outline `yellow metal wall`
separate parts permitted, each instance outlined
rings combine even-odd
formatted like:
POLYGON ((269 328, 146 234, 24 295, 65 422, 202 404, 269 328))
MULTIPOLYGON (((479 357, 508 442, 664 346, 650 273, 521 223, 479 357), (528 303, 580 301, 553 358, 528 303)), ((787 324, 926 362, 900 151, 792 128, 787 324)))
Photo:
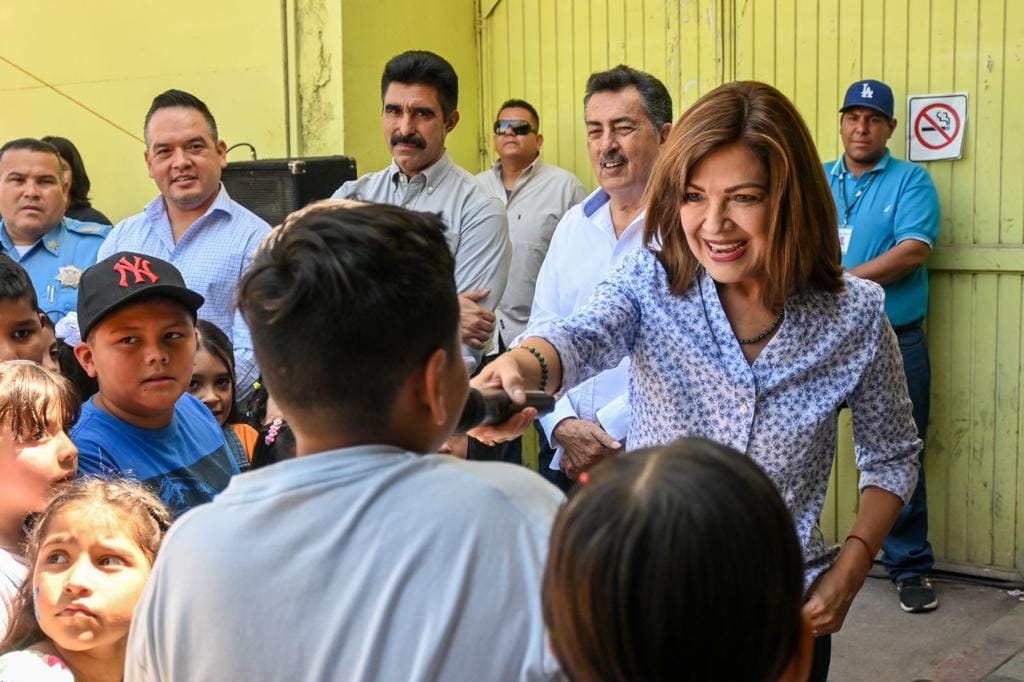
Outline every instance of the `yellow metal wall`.
MULTIPOLYGON (((738 78, 771 82, 793 98, 810 125, 824 161, 841 153, 836 110, 847 84, 862 77, 877 77, 894 86, 901 125, 891 147, 895 156, 905 157, 905 97, 911 94, 968 92, 970 104, 963 160, 927 164, 942 199, 942 233, 929 265, 933 274, 929 330, 934 378, 927 464, 931 533, 938 557, 947 562, 1020 571, 1024 566, 1024 444, 1021 428, 1021 323, 1024 306, 1024 146, 1013 104, 1024 94, 1024 4, 1011 0, 489 0, 482 5, 483 84, 485 119, 493 118, 495 106, 508 97, 526 97, 540 108, 547 160, 569 168, 593 188, 585 147, 581 93, 588 73, 624 62, 663 78, 676 103, 676 115, 717 84, 738 78)), ((848 528, 856 511, 856 473, 848 444, 842 445, 822 527, 834 537, 848 528)))
MULTIPOLYGON (((143 163, 143 118, 154 95, 173 86, 191 91, 208 103, 228 144, 244 140, 255 145, 263 157, 284 155, 287 137, 285 126, 286 101, 282 41, 282 11, 280 2, 237 0, 183 0, 172 5, 152 0, 125 2, 118 0, 48 0, 44 2, 0 2, 0 138, 52 135, 68 136, 79 147, 92 180, 94 204, 114 221, 136 212, 157 193, 143 163), (26 71, 81 102, 75 104, 28 75, 26 71), (86 107, 104 116, 110 123, 89 112, 86 107)), ((248 158, 240 150, 230 158, 248 158)))
MULTIPOLYGON (((190 91, 208 103, 228 144, 244 141, 255 145, 261 158, 345 153, 356 158, 360 173, 378 169, 390 162, 380 127, 380 75, 386 59, 406 49, 430 49, 449 59, 459 73, 462 120, 448 141, 455 160, 475 171, 480 162, 480 95, 475 0, 436 0, 426 12, 421 2, 394 0, 385 4, 364 0, 183 0, 172 5, 154 0, 89 0, 49 0, 40 3, 0 1, 0 142, 23 136, 63 135, 76 142, 92 179, 94 204, 115 221, 139 211, 157 193, 143 163, 142 120, 154 95, 172 86, 190 91)), ((248 159, 246 150, 235 150, 229 159, 248 159)))

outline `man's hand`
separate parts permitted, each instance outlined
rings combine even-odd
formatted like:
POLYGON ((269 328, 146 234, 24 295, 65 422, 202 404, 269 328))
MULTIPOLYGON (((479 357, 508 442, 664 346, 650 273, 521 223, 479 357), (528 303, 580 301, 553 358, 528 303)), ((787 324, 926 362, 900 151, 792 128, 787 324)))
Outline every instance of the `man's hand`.
POLYGON ((569 477, 575 480, 580 474, 605 458, 616 454, 622 450, 622 444, 609 435, 599 424, 579 419, 572 418, 561 421, 555 428, 552 435, 564 449, 559 468, 569 477))
POLYGON ((488 296, 492 290, 488 288, 460 293, 458 297, 460 306, 460 329, 463 343, 475 349, 482 349, 493 334, 496 316, 490 311, 480 306, 478 302, 488 296))

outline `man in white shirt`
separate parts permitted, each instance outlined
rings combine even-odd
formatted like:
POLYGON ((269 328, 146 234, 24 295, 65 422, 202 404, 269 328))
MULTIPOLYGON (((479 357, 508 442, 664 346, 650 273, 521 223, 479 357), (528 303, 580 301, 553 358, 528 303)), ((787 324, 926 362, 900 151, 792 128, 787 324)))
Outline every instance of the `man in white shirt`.
MULTIPOLYGON (((585 200, 568 211, 558 224, 539 274, 530 319, 530 326, 572 314, 587 302, 597 284, 605 279, 630 251, 641 245, 645 211, 644 190, 661 146, 671 129, 672 100, 664 84, 652 75, 621 65, 607 71, 594 73, 588 80, 584 102, 590 161, 600 187, 585 200)), ((629 423, 628 384, 628 358, 618 365, 569 390, 557 403, 554 411, 538 419, 550 447, 542 443, 540 458, 541 473, 565 490, 579 474, 604 458, 622 451, 629 423)))
POLYGON ((389 167, 343 184, 331 198, 392 204, 413 210, 440 214, 447 227, 446 237, 455 261, 455 279, 463 312, 461 322, 463 357, 471 372, 479 362, 484 344, 493 331, 493 311, 505 288, 511 255, 505 211, 501 202, 485 194, 471 174, 455 164, 446 151, 445 139, 458 123, 458 76, 448 62, 432 52, 410 51, 394 56, 385 66, 382 81, 382 123, 385 140, 394 159, 389 167))
POLYGON ((501 105, 494 127, 494 145, 498 158, 491 168, 478 174, 477 179, 488 194, 500 200, 506 209, 512 246, 512 258, 507 286, 497 309, 498 341, 494 352, 502 352, 513 339, 524 331, 528 322, 538 274, 557 224, 568 209, 582 201, 586 195, 583 185, 571 172, 543 161, 540 154, 544 139, 540 131, 539 114, 529 102, 519 99, 510 99, 501 105))

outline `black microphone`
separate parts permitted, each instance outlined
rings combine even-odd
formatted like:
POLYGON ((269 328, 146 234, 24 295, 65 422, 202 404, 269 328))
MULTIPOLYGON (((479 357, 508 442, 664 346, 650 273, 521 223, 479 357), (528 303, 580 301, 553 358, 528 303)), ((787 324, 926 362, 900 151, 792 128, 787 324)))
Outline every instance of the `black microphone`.
POLYGON ((455 433, 463 433, 477 426, 501 423, 527 407, 535 407, 540 414, 552 411, 555 403, 554 397, 542 391, 525 391, 526 397, 525 403, 514 403, 504 390, 499 389, 484 392, 471 388, 462 414, 455 428, 455 433))

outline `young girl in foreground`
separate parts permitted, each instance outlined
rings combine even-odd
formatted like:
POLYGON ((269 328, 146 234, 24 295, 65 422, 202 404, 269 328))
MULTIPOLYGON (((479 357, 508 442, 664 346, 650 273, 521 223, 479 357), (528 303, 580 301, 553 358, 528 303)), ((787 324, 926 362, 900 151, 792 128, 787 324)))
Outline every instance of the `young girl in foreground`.
POLYGON ((251 426, 243 423, 235 399, 236 390, 234 372, 234 358, 232 343, 221 329, 209 321, 199 320, 196 326, 199 333, 199 341, 197 345, 194 372, 188 389, 191 394, 203 402, 211 411, 222 427, 229 451, 234 457, 241 472, 249 468, 258 434, 251 426))
POLYGON ((120 680, 123 676, 126 641, 134 607, 150 574, 159 546, 171 520, 160 500, 136 483, 119 480, 83 479, 59 493, 37 520, 27 547, 31 574, 19 593, 18 608, 9 633, 0 644, 0 680, 7 682, 81 682, 89 680, 120 680))
POLYGON ((24 558, 25 534, 23 528, 27 516, 44 510, 56 489, 69 483, 77 472, 77 450, 66 434, 77 416, 78 401, 69 384, 61 377, 26 359, 0 363, 0 639, 7 633, 15 598, 29 571, 24 558))
POLYGON ((607 680, 807 680, 812 650, 811 628, 801 614, 803 559, 791 516, 770 479, 750 459, 731 449, 708 440, 694 438, 609 459, 581 478, 582 485, 558 515, 551 536, 550 551, 543 582, 543 611, 552 649, 573 682, 607 680))

